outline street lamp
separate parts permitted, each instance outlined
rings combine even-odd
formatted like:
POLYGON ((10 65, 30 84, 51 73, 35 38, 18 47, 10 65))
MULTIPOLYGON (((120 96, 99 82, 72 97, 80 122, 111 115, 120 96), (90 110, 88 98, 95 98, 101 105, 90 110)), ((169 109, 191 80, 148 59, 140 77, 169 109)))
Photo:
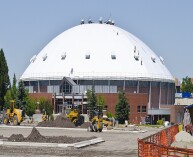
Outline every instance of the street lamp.
POLYGON ((40 102, 37 102, 37 108, 35 112, 36 114, 40 114, 40 111, 39 106, 40 102))

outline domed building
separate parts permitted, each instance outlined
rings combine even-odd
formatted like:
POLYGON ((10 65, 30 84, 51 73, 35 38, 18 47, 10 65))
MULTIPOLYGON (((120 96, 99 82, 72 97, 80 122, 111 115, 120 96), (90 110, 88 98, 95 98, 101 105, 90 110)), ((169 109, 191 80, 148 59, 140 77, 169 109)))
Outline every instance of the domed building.
POLYGON ((162 118, 167 120, 170 119, 170 110, 160 107, 174 104, 175 83, 173 77, 165 65, 164 60, 161 56, 156 55, 149 47, 134 35, 114 25, 114 23, 91 23, 91 22, 87 24, 83 23, 63 32, 55 38, 43 48, 41 52, 31 58, 29 65, 21 77, 24 82, 26 88, 28 88, 31 95, 46 96, 53 100, 54 109, 56 113, 61 112, 65 103, 69 109, 72 105, 76 105, 81 109, 82 113, 87 113, 86 90, 94 88, 97 95, 102 95, 105 99, 105 103, 108 111, 115 113, 115 108, 118 98, 118 92, 123 90, 129 102, 130 114, 129 118, 131 122, 135 121, 139 122, 148 115, 152 121, 155 121, 162 118))

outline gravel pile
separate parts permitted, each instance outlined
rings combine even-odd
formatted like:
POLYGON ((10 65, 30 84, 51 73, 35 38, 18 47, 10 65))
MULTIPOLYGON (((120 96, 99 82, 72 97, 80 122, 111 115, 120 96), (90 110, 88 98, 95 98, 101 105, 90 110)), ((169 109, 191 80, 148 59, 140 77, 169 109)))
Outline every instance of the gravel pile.
POLYGON ((25 138, 22 134, 15 134, 11 135, 8 139, 8 141, 15 142, 31 142, 48 143, 74 143, 83 141, 88 140, 90 140, 96 138, 95 136, 90 137, 86 138, 88 137, 75 137, 59 136, 42 136, 36 128, 34 127, 31 132, 29 136, 25 138))

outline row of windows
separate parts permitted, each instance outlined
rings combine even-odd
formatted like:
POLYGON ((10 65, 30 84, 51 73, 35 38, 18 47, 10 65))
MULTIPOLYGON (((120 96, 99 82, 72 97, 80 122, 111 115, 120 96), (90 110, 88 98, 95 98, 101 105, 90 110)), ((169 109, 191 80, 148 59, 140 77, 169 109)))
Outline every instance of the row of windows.
MULTIPOLYGON (((126 87, 129 86, 135 87, 139 85, 141 87, 149 87, 150 85, 150 81, 144 81, 126 80, 74 80, 74 82, 78 85, 109 85, 126 86, 126 87)), ((24 85, 27 86, 38 86, 39 83, 39 86, 57 85, 60 85, 62 81, 63 80, 42 80, 38 81, 24 81, 24 85)), ((173 87, 174 85, 174 83, 161 82, 161 86, 166 88, 167 87, 173 87)), ((160 82, 156 82, 152 81, 151 83, 151 87, 158 87, 160 86, 160 82)))
MULTIPOLYGON (((137 106, 137 112, 140 113, 140 112, 145 113, 147 112, 147 106, 137 106)), ((128 108, 130 114, 130 104, 128 107, 128 108)))
POLYGON ((147 112, 146 109, 148 107, 144 106, 137 106, 137 110, 138 114, 140 112, 147 112), (141 109, 141 107, 142 107, 142 108, 141 109))

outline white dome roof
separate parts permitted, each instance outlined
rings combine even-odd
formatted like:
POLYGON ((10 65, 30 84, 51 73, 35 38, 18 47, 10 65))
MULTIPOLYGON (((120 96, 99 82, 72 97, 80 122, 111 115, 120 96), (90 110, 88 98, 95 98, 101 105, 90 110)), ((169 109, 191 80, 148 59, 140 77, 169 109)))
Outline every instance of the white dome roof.
POLYGON ((149 47, 136 37, 130 33, 113 25, 105 24, 83 24, 74 27, 60 34, 49 43, 43 49, 37 56, 33 56, 30 64, 21 77, 22 80, 36 80, 59 79, 66 77, 81 79, 85 78, 90 79, 95 78, 99 79, 103 78, 120 79, 152 79, 174 81, 173 77, 164 64, 163 58, 156 55, 149 47))

